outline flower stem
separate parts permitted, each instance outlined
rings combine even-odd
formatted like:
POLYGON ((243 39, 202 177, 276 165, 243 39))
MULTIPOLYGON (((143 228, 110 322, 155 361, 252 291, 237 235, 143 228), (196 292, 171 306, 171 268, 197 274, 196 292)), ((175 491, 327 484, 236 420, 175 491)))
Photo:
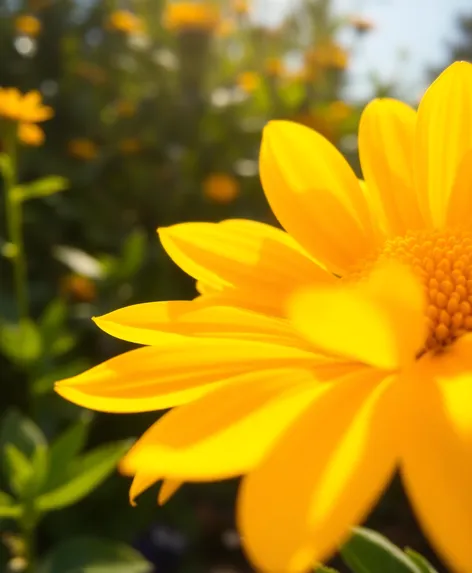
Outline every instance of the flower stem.
POLYGON ((27 273, 22 228, 22 203, 15 195, 14 191, 17 184, 17 149, 16 126, 14 131, 13 129, 8 130, 5 140, 5 148, 10 160, 10 167, 4 174, 6 209, 6 214, 8 234, 8 240, 13 247, 12 258, 14 270, 14 276, 15 292, 18 310, 18 316, 20 320, 28 318, 29 312, 29 307, 27 287, 27 273))

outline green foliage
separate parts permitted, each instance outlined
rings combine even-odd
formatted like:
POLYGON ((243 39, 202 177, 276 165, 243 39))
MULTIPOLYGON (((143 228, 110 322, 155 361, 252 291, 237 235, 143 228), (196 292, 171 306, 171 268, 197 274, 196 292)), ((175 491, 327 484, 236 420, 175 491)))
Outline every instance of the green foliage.
POLYGON ((31 183, 16 186, 12 191, 15 201, 22 202, 36 198, 46 197, 65 190, 69 188, 69 182, 64 177, 56 176, 49 176, 34 181, 31 183))
POLYGON ((410 548, 405 548, 405 552, 410 559, 414 562, 422 573, 438 573, 436 569, 431 565, 425 557, 410 548))
POLYGON ((67 540, 58 545, 44 559, 40 564, 37 573, 152 573, 152 567, 137 551, 122 543, 88 537, 80 537, 73 539, 67 540))
POLYGON ((414 561, 384 537, 377 532, 361 527, 354 529, 350 538, 342 547, 340 551, 342 558, 354 573, 403 573, 422 573, 421 569, 416 565, 414 561))

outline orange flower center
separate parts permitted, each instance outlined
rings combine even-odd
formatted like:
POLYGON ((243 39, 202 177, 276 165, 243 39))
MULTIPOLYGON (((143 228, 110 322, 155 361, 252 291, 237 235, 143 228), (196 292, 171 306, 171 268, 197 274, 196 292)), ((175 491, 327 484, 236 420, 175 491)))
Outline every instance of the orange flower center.
MULTIPOLYGON (((439 351, 467 332, 472 331, 472 232, 457 230, 437 230, 433 231, 414 231, 387 241, 377 256, 370 261, 367 268, 382 260, 396 260, 409 266, 421 280, 424 288, 426 305, 425 310, 428 332, 424 351, 439 351)), ((365 264, 362 272, 353 273, 355 277, 365 276, 365 264)))

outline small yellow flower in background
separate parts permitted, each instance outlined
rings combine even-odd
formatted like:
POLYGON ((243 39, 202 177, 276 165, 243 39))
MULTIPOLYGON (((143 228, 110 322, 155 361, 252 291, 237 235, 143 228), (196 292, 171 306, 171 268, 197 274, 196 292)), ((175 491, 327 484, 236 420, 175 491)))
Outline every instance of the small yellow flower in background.
POLYGON ((115 10, 110 15, 107 24, 110 29, 127 34, 142 32, 144 28, 144 22, 138 16, 127 10, 115 10))
POLYGON ((62 278, 60 287, 63 295, 69 297, 78 302, 91 302, 97 298, 97 289, 95 283, 87 277, 76 274, 70 274, 62 278))
POLYGON ((316 111, 306 111, 296 115, 291 120, 316 131, 332 143, 336 143, 336 126, 326 116, 326 114, 316 111))
POLYGON ((127 100, 119 100, 116 105, 116 112, 118 116, 123 117, 133 117, 136 113, 136 105, 134 102, 127 100))
POLYGON ((339 151, 317 132, 291 122, 272 121, 264 131, 260 157, 260 174, 266 197, 284 230, 254 221, 233 219, 217 223, 182 223, 158 230, 162 244, 172 259, 195 280, 200 295, 192 301, 167 301, 132 305, 96 319, 98 326, 115 337, 144 345, 56 385, 58 393, 76 404, 101 411, 123 413, 171 408, 141 437, 121 463, 122 472, 135 476, 130 491, 131 500, 156 482, 164 479, 158 499, 163 503, 184 482, 213 481, 242 476, 236 516, 245 550, 259 571, 303 573, 329 557, 357 523, 363 521, 397 470, 428 538, 454 573, 472 572, 472 236, 472 161, 472 65, 462 62, 451 65, 427 90, 417 111, 394 99, 376 99, 365 108, 359 125, 359 149, 364 180, 359 180, 339 151))
POLYGON ((212 31, 217 29, 221 19, 218 7, 213 2, 203 0, 201 1, 170 1, 166 4, 163 15, 163 23, 166 28, 173 31, 196 30, 212 31))
POLYGON ((222 38, 226 38, 234 34, 237 28, 236 24, 233 19, 225 18, 220 21, 217 27, 215 32, 218 37, 222 38))
POLYGON ((240 192, 240 188, 239 183, 235 177, 224 173, 213 173, 206 178, 203 183, 203 193, 206 198, 216 203, 227 204, 233 202, 238 196, 240 192))
POLYGON ((283 62, 280 58, 274 57, 270 57, 265 60, 264 65, 265 72, 270 76, 276 77, 280 77, 284 73, 285 69, 283 62))
POLYGON ((139 139, 135 138, 127 138, 119 141, 119 149, 122 154, 127 155, 133 155, 140 152, 142 148, 139 139))
POLYGON ((23 123, 18 124, 18 138, 21 143, 31 146, 39 146, 43 144, 45 139, 45 135, 43 130, 37 125, 32 123, 23 123))
POLYGON ((40 20, 34 16, 29 14, 24 14, 17 17, 14 22, 15 29, 17 33, 34 38, 40 34, 42 27, 40 20))
POLYGON ((256 72, 250 71, 246 71, 239 74, 236 81, 239 88, 248 93, 251 93, 256 90, 259 86, 261 82, 260 75, 256 72))
POLYGON ((305 59, 308 66, 312 66, 316 68, 329 69, 336 69, 343 70, 347 68, 349 60, 349 53, 340 45, 333 42, 327 42, 319 45, 307 51, 305 55, 305 59))
POLYGON ((362 34, 371 31, 374 27, 374 23, 370 20, 367 19, 360 16, 352 16, 349 18, 349 22, 352 28, 354 28, 358 33, 362 34))
POLYGON ((36 123, 45 121, 53 117, 54 113, 51 107, 43 105, 41 94, 37 91, 33 91, 23 94, 16 88, 0 88, 0 116, 11 121, 29 123, 36 123))
POLYGON ((68 146, 68 153, 73 157, 77 159, 89 161, 95 159, 98 155, 98 147, 95 142, 89 139, 85 138, 76 138, 69 141, 68 146))
POLYGON ((327 120, 336 123, 340 123, 347 119, 352 114, 353 110, 352 106, 346 102, 341 100, 331 102, 327 107, 325 111, 327 120))
POLYGON ((241 14, 247 14, 249 11, 250 4, 248 0, 232 0, 231 5, 231 6, 236 13, 241 14))

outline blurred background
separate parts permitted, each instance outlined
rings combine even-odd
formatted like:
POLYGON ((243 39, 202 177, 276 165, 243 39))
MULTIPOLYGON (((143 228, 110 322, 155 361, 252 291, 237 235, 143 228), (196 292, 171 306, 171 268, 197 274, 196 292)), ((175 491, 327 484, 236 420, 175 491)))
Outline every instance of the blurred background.
MULTIPOLYGON (((156 488, 141 496, 135 509, 128 504, 128 480, 115 472, 116 463, 129 444, 155 420, 157 414, 113 415, 87 413, 54 395, 53 382, 79 372, 129 348, 97 330, 89 318, 132 303, 194 297, 194 284, 165 256, 155 234, 156 227, 183 221, 245 217, 278 225, 265 202, 258 177, 258 155, 262 126, 272 118, 287 118, 318 130, 343 152, 359 174, 356 133, 360 112, 367 101, 376 96, 394 96, 416 106, 427 84, 454 59, 472 60, 472 9, 469 0, 167 0, 0 0, 0 87, 39 92, 55 116, 40 125, 44 131, 20 132, 13 170, 23 193, 22 210, 29 316, 17 317, 13 269, 15 252, 7 230, 7 213, 2 199, 0 215, 0 572, 77 573, 100 563, 100 573, 190 572, 233 573, 252 571, 242 553, 234 525, 235 481, 184 487, 162 509, 156 506, 156 488)), ((368 523, 401 546, 408 545, 428 556, 441 572, 445 570, 425 543, 399 485, 395 480, 368 523)), ((8 158, 0 94, 1 191, 6 196, 8 158)), ((336 558, 331 565, 345 571, 336 558)))

